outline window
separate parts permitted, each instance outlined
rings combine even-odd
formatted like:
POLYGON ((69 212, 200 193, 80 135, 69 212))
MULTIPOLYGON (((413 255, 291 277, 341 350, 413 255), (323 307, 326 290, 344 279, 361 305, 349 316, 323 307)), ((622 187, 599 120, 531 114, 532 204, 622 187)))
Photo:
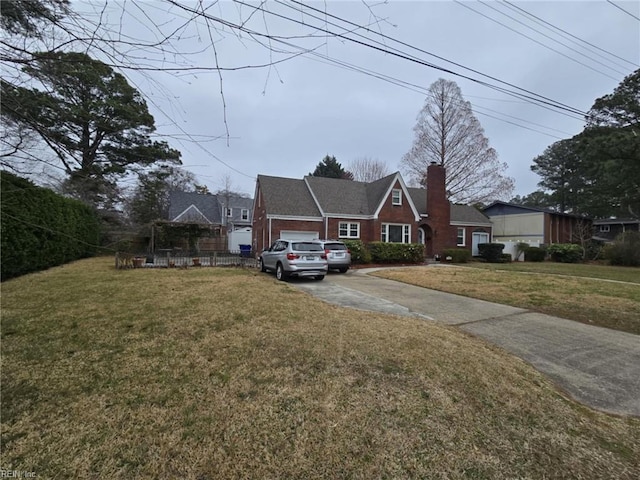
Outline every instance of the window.
POLYGON ((339 238, 360 238, 360 223, 339 222, 339 238))
POLYGON ((605 233, 610 232, 610 225, 600 225, 600 232, 601 232, 605 233))
POLYGON ((465 246, 465 232, 466 234, 465 228, 458 228, 457 231, 457 246, 465 246))
POLYGON ((381 242, 400 243, 411 243, 411 234, 410 225, 402 225, 386 224, 382 224, 381 233, 381 242))
POLYGON ((401 205, 402 203, 402 191, 399 189, 393 189, 392 192, 392 205, 401 205))
POLYGON ((232 208, 227 207, 226 210, 226 215, 227 217, 231 217, 232 215, 232 208))
POLYGON ((249 218, 249 210, 247 209, 242 209, 241 212, 241 219, 244 220, 248 220, 249 218))

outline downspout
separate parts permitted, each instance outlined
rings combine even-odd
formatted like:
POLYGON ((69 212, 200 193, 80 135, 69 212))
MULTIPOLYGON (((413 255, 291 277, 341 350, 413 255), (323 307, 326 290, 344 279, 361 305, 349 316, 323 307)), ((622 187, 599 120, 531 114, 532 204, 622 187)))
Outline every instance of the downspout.
POLYGON ((270 218, 268 219, 269 227, 268 232, 269 240, 268 244, 269 246, 272 245, 272 219, 270 218))

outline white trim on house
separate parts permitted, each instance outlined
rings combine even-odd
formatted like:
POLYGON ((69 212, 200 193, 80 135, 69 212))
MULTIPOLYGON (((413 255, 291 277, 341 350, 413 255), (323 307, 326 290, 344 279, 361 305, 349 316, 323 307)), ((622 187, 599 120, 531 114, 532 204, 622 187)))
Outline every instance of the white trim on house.
POLYGON ((467 222, 451 221, 450 224, 451 226, 468 227, 490 227, 493 225, 490 223, 483 223, 467 222))
POLYGON ((317 207, 323 217, 327 217, 324 211, 321 206, 321 205, 316 196, 308 181, 308 177, 306 175, 303 179, 307 188, 317 207))
POLYGON ((193 209, 195 209, 200 216, 205 219, 208 223, 212 224, 214 223, 210 220, 209 220, 207 216, 202 213, 195 205, 192 204, 188 207, 171 221, 175 222, 179 222, 182 220, 178 220, 183 216, 189 211, 193 209))
POLYGON ((325 218, 319 217, 310 217, 302 216, 286 215, 270 214, 266 214, 266 218, 270 220, 283 220, 304 221, 308 221, 323 222, 325 218))
POLYGON ((397 172, 394 177, 394 180, 391 182, 389 187, 382 199, 375 212, 374 213, 374 219, 378 218, 381 211, 387 198, 391 195, 391 192, 394 188, 397 180, 400 184, 401 188, 408 203, 414 215, 416 222, 420 221, 420 215, 414 204, 412 199, 408 191, 405 183, 401 175, 397 172))

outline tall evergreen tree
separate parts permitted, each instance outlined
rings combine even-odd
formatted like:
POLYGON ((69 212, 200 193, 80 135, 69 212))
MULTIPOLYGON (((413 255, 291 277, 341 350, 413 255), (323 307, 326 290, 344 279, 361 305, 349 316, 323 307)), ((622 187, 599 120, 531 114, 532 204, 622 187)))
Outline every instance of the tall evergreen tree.
POLYGON ((128 83, 124 77, 105 64, 82 53, 56 53, 42 54, 34 64, 26 66, 25 70, 43 89, 18 86, 1 81, 2 115, 28 128, 37 134, 54 153, 68 176, 67 189, 86 202, 100 207, 111 202, 116 180, 138 166, 150 165, 158 161, 169 161, 180 163, 180 152, 170 148, 166 142, 152 141, 150 136, 155 130, 154 119, 140 93, 128 83))

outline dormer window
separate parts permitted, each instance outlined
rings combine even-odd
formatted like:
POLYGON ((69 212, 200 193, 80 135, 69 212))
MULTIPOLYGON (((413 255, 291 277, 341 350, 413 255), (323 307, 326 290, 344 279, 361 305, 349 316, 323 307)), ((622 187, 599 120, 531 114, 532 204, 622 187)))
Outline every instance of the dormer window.
POLYGON ((402 205, 402 190, 398 189, 393 189, 392 192, 392 205, 402 205))

